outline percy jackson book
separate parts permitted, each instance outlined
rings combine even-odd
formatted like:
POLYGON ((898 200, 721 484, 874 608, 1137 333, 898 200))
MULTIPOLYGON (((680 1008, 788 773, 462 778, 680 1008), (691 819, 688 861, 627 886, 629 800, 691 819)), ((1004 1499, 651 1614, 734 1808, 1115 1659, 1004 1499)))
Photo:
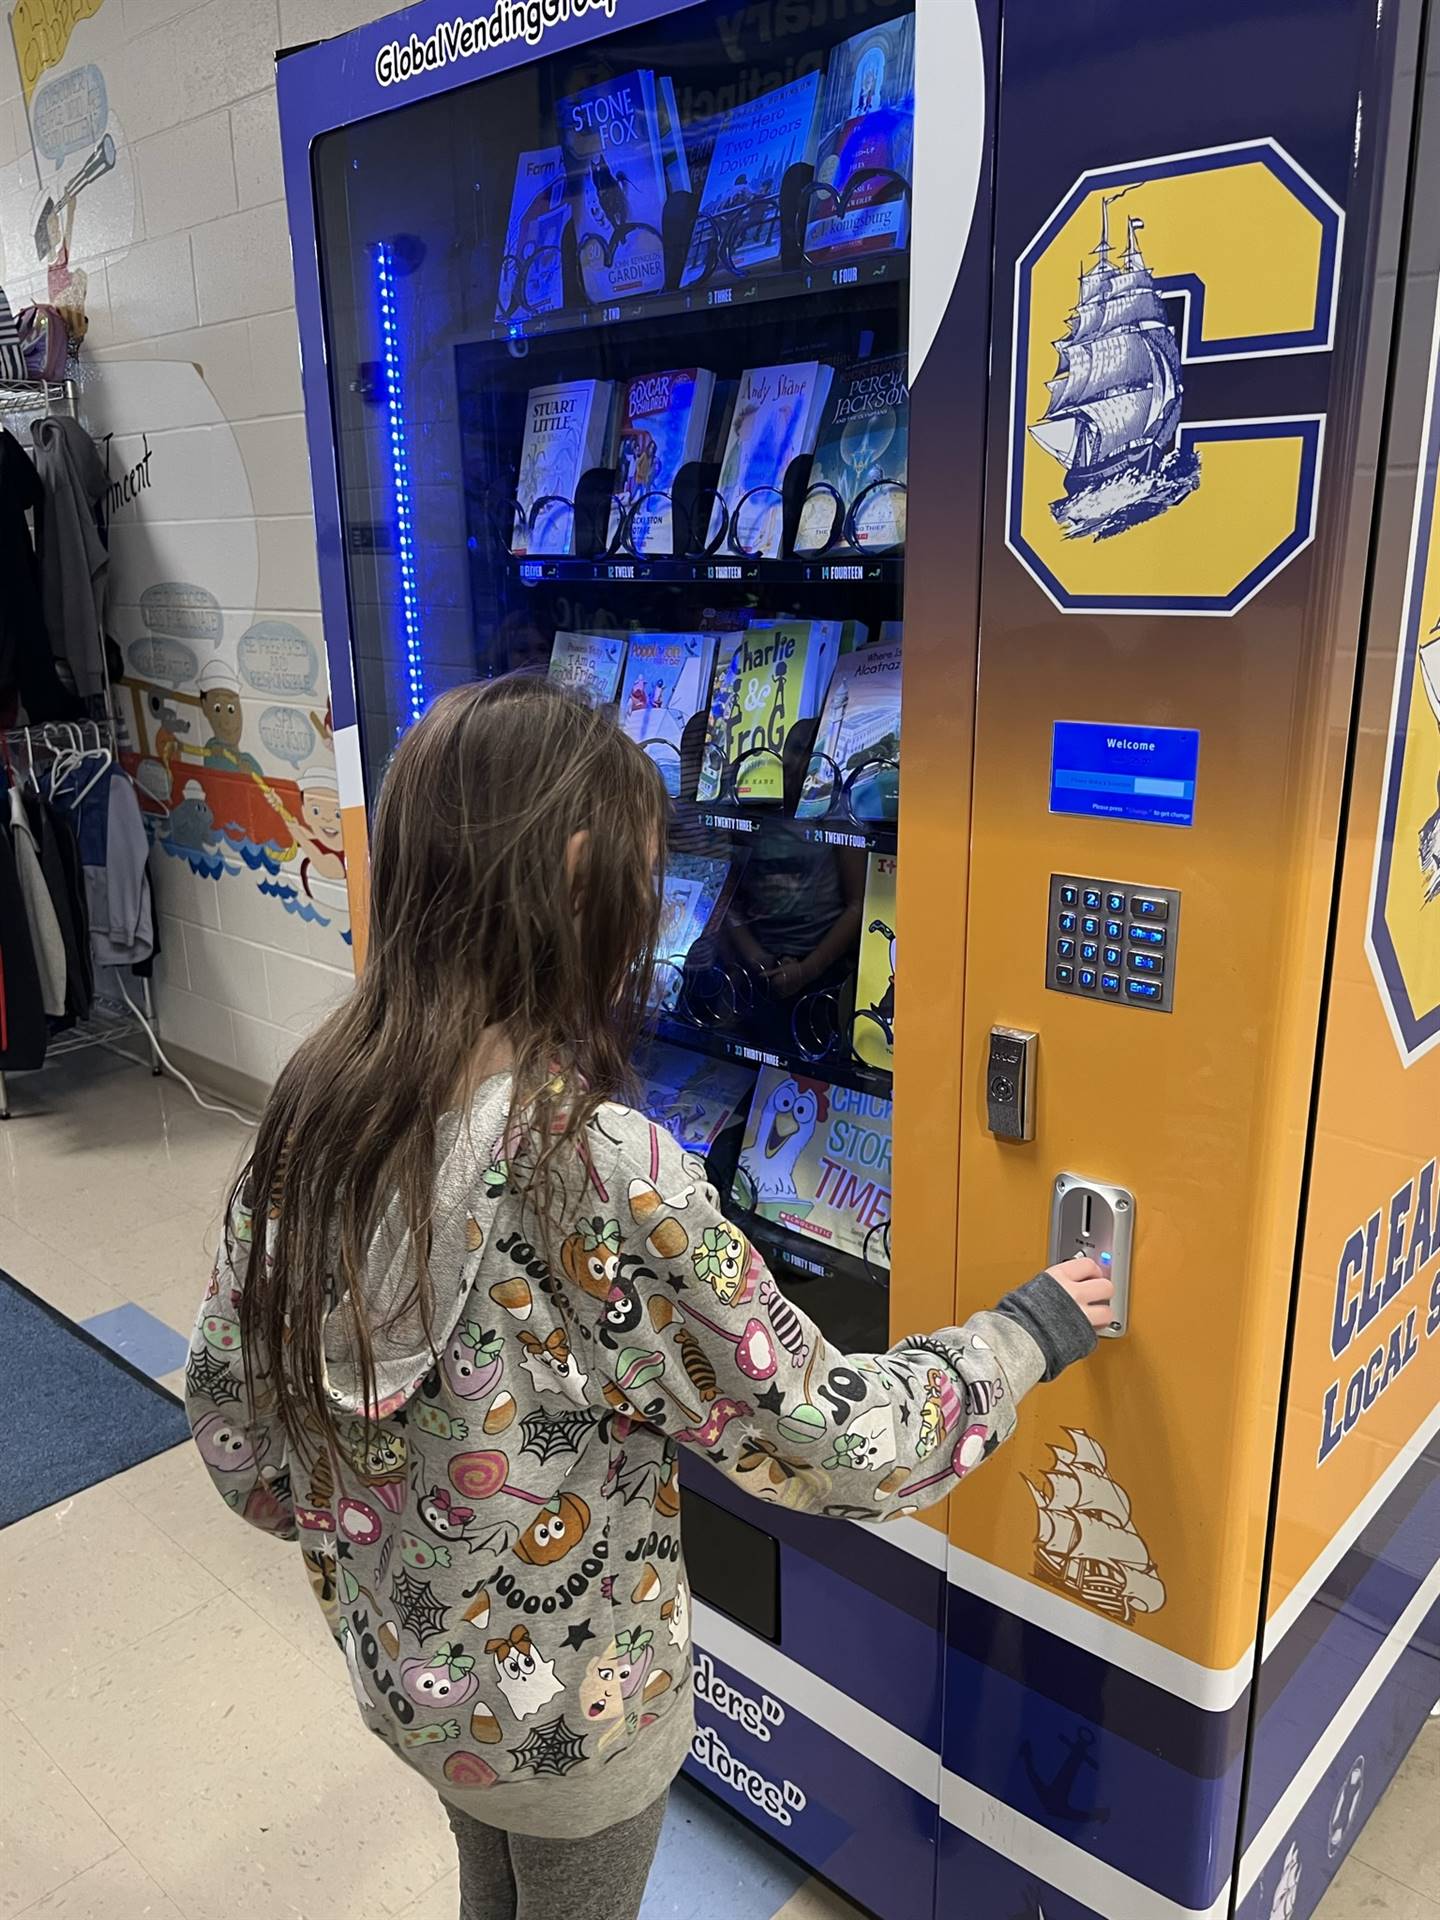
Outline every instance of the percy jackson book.
POLYGON ((673 551, 673 492, 679 469, 701 457, 715 382, 714 374, 698 368, 636 376, 619 387, 610 536, 613 547, 629 515, 631 549, 639 556, 670 556, 673 551))
POLYGON ((757 1079, 732 1193, 738 1205, 803 1237, 876 1266, 889 1267, 883 1232, 891 1213, 891 1101, 795 1074, 783 1068, 763 1068, 757 1079))
POLYGON ((790 166, 813 159, 820 76, 816 72, 732 108, 714 141, 682 280, 685 287, 714 275, 724 279, 748 276, 778 259, 781 252, 781 187, 790 166))
POLYGON ((827 405, 794 544, 796 555, 821 554, 844 536, 862 551, 893 552, 903 548, 906 539, 909 406, 906 355, 900 355, 856 364, 837 373, 827 405))
POLYGON ((832 261, 902 248, 909 244, 909 199, 905 188, 912 179, 915 106, 915 21, 913 15, 872 26, 838 46, 831 54, 820 112, 820 132, 815 181, 805 239, 806 256, 813 261, 832 261))
POLYGON ((519 154, 497 299, 496 319, 499 324, 518 324, 542 313, 558 310, 563 304, 562 240, 572 214, 566 191, 565 160, 559 146, 519 154))
POLYGON ((625 300, 664 288, 663 216, 667 193, 667 164, 654 71, 641 68, 560 100, 557 109, 585 297, 596 303, 625 300))

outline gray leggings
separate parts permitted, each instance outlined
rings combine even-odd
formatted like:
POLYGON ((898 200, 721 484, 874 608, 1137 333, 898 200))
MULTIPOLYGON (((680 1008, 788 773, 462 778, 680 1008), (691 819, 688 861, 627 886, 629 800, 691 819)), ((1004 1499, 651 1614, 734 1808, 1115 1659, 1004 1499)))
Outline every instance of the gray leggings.
POLYGON ((546 1839, 498 1831, 447 1805, 459 1853, 461 1901, 460 1920, 636 1920, 659 1841, 669 1790, 649 1807, 628 1820, 581 1840, 546 1839))

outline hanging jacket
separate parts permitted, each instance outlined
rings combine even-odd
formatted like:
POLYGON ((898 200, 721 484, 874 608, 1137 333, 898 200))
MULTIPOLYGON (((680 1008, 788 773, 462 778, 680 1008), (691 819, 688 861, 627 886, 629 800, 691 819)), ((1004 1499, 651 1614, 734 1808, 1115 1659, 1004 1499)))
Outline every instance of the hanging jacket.
POLYGON ((9 829, 0 820, 0 1072, 38 1069, 44 1064, 48 1035, 38 971, 30 938, 28 920, 9 829))
POLYGON ((84 696, 102 691, 104 683, 102 656, 103 607, 109 559, 97 514, 108 484, 105 468, 93 441, 78 422, 65 416, 51 416, 32 422, 31 433, 43 496, 36 518, 44 619, 56 654, 68 661, 77 691, 84 696))
MULTIPOLYGON (((43 801, 46 833, 41 845, 42 865, 49 880, 52 870, 47 860, 47 848, 53 848, 64 892, 69 923, 73 931, 74 950, 67 941, 67 999, 77 1019, 88 1018, 93 1002, 95 987, 83 868, 74 826, 66 812, 53 802, 43 801)), ((60 916, 63 934, 66 916, 60 916)))
POLYGON ((58 1019, 66 1014, 66 974, 64 941, 43 874, 38 847, 26 811, 19 786, 12 783, 9 794, 10 823, 13 854, 40 981, 43 1006, 47 1016, 58 1019))
MULTIPOLYGON (((146 877, 149 843, 133 787, 118 768, 108 775, 104 864, 96 868, 86 860, 85 873, 93 955, 96 965, 131 967, 149 958, 153 950, 153 915, 146 877)), ((105 780, 94 791, 107 794, 105 780)))
POLYGON ((13 723, 18 704, 33 723, 72 716, 79 704, 63 687, 57 675, 43 614, 39 571, 26 513, 40 508, 44 493, 34 465, 14 436, 0 426, 0 725, 13 723))
POLYGON ((55 824, 40 794, 33 786, 27 785, 22 791, 22 800, 32 836, 39 851, 41 871, 60 932, 64 950, 66 983, 65 1010, 68 1025, 89 1015, 90 997, 86 983, 87 961, 83 959, 70 891, 55 824))

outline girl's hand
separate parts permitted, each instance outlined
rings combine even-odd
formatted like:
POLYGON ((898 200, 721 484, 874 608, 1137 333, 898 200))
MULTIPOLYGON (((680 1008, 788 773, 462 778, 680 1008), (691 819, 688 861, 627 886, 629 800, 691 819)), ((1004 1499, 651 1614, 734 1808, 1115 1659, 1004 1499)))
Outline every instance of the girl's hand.
POLYGON ((1114 1288, 1110 1274, 1089 1258, 1076 1258, 1050 1267, 1047 1271, 1081 1309, 1097 1332, 1108 1328, 1113 1321, 1112 1300, 1114 1288))

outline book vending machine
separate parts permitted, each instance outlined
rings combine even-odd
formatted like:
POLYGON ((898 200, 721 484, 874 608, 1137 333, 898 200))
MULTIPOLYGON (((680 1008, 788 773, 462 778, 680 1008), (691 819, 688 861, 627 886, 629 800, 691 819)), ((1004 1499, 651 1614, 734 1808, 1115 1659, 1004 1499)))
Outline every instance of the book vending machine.
MULTIPOLYGON (((1440 572, 1435 571, 1440 133, 1420 0, 1245 0, 1138 17, 1118 0, 1065 11, 960 0, 494 0, 471 17, 429 1, 280 60, 279 92, 352 917, 363 964, 366 816, 396 738, 447 686, 528 668, 614 706, 672 794, 654 1039, 639 1066, 649 1110, 694 1151, 791 1294, 851 1353, 962 1317, 1048 1262, 1089 1250, 1118 1280, 1113 1338, 1028 1406, 1014 1442, 934 1515, 879 1529, 801 1512, 791 1462, 739 1440, 723 1471, 688 1471, 683 1529, 694 1594, 695 1780, 882 1920, 1138 1920, 1311 1914, 1440 1691, 1440 572)), ((813 1387, 844 1423, 845 1369, 813 1387)))

